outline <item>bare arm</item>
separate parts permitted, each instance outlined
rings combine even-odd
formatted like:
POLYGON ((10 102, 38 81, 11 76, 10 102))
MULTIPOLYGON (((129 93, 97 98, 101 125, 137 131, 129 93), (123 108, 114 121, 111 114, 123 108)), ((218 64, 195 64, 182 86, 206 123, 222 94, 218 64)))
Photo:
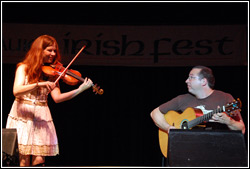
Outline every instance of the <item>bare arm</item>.
POLYGON ((14 82, 13 91, 14 96, 18 96, 23 95, 27 93, 36 89, 36 83, 27 85, 25 85, 25 78, 26 74, 25 72, 26 66, 24 65, 20 65, 17 69, 15 74, 15 78, 14 82))
POLYGON ((165 119, 164 114, 161 113, 159 109, 159 107, 156 108, 152 111, 150 115, 151 115, 151 117, 156 125, 156 126, 165 131, 168 133, 170 132, 168 131, 172 128, 176 128, 175 127, 168 124, 165 119))
POLYGON ((53 82, 48 82, 50 81, 44 82, 42 82, 30 84, 25 85, 25 80, 26 72, 25 74, 26 65, 23 64, 18 67, 16 71, 14 83, 13 89, 13 93, 15 97, 18 96, 20 96, 30 92, 34 90, 38 87, 47 87, 50 92, 55 86, 53 82))
POLYGON ((56 89, 52 90, 51 95, 54 101, 57 103, 63 102, 71 99, 75 97, 79 94, 91 87, 93 83, 91 80, 92 79, 85 78, 84 82, 76 89, 72 90, 68 92, 62 93, 61 92, 59 87, 55 87, 55 88, 56 89))
POLYGON ((241 130, 244 135, 245 131, 245 125, 243 121, 242 120, 238 121, 237 121, 233 119, 225 113, 216 113, 218 114, 214 114, 212 118, 213 119, 217 122, 224 124, 226 124, 227 125, 229 129, 234 130, 241 130))

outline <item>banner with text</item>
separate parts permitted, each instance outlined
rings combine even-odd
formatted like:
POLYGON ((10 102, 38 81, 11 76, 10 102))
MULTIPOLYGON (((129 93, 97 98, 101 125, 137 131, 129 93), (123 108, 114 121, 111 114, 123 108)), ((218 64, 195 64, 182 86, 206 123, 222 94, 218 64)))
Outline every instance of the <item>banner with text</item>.
POLYGON ((245 25, 183 25, 173 26, 169 25, 139 26, 95 25, 61 25, 39 24, 24 24, 2 23, 2 59, 3 63, 17 63, 23 60, 25 55, 34 39, 41 35, 46 34, 55 37, 58 43, 62 57, 62 63, 67 64, 71 61, 84 44, 86 47, 73 64, 80 65, 111 66, 192 66, 196 65, 219 66, 228 66, 247 65, 247 29, 245 25))

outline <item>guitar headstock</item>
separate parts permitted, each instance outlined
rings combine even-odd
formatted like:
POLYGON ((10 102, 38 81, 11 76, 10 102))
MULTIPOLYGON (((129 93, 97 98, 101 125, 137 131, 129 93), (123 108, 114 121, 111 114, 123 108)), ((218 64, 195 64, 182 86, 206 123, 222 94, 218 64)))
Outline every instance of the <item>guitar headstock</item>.
POLYGON ((230 112, 234 111, 238 109, 241 109, 242 105, 242 103, 240 99, 238 98, 239 99, 235 100, 232 102, 225 105, 225 112, 228 112, 226 113, 231 114, 230 112))
POLYGON ((93 87, 92 85, 93 91, 93 93, 94 91, 96 95, 97 94, 102 95, 104 91, 103 90, 102 88, 101 90, 99 85, 98 87, 96 83, 93 87))

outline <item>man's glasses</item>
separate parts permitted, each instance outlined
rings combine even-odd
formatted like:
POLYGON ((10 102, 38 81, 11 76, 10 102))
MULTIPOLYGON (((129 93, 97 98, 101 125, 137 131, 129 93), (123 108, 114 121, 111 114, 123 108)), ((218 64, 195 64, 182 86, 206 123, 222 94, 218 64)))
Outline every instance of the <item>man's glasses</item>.
POLYGON ((189 76, 188 79, 190 80, 195 79, 200 77, 197 76, 189 76))

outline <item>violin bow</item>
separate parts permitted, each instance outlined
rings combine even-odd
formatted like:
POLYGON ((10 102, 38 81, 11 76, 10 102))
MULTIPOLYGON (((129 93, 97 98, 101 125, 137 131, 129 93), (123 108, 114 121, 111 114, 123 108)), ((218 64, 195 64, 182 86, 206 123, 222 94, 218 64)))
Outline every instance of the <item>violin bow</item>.
POLYGON ((54 83, 56 84, 62 76, 64 73, 65 75, 65 73, 69 67, 75 60, 83 50, 86 46, 84 45, 76 55, 71 61, 68 65, 56 80, 54 83))

